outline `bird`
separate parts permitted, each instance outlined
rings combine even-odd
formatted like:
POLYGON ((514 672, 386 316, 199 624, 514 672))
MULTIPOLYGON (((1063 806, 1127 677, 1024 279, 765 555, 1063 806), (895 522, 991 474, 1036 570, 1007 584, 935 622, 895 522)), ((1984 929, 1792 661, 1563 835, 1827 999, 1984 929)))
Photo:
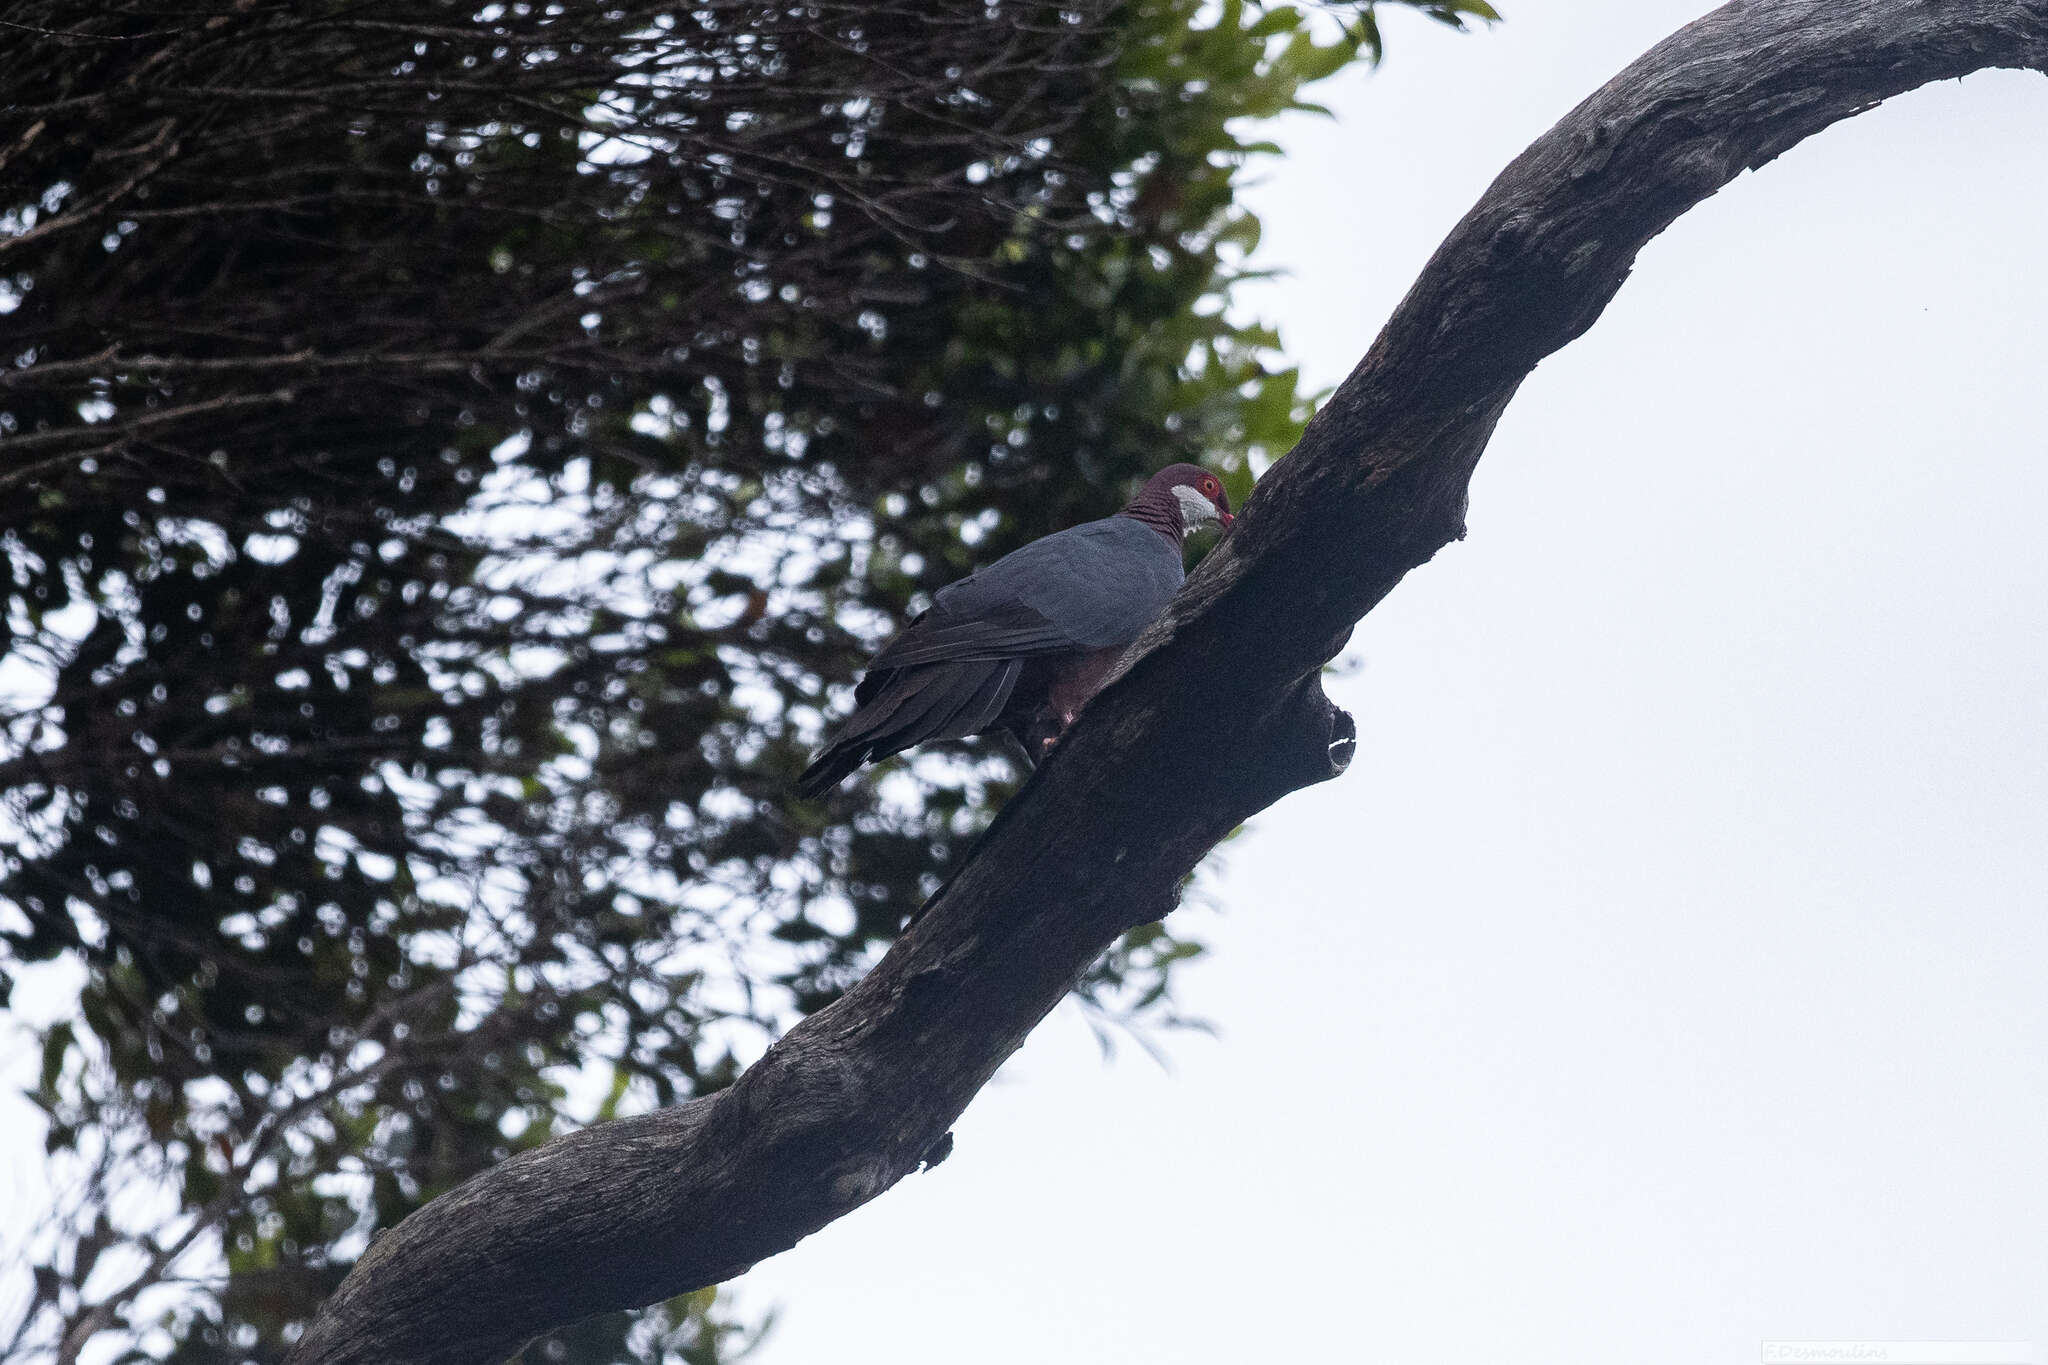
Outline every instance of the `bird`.
POLYGON ((1119 513, 1045 536, 938 590, 929 606, 871 660, 855 690, 856 708, 820 750, 795 784, 799 794, 813 799, 831 790, 860 767, 925 742, 1004 730, 1014 737, 1036 767, 1104 681, 1118 658, 1163 611, 1184 580, 1183 540, 1201 527, 1232 525, 1231 503, 1218 476, 1198 465, 1178 462, 1157 471, 1119 513))

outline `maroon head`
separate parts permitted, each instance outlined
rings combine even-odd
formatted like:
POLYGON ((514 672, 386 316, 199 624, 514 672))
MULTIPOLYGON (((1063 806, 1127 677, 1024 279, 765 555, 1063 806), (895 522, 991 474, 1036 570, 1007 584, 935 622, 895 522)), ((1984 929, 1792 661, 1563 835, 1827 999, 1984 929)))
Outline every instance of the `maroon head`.
POLYGON ((1219 477, 1198 465, 1177 462, 1156 472, 1123 512, 1146 523, 1177 541, 1202 526, 1216 524, 1227 530, 1234 521, 1230 503, 1219 477))

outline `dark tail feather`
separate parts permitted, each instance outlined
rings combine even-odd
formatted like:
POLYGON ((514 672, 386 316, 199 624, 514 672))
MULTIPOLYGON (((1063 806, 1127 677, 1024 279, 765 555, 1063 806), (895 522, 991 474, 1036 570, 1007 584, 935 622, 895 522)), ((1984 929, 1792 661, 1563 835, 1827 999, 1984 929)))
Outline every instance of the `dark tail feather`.
POLYGON ((799 777, 795 788, 798 794, 807 799, 814 799, 831 790, 868 760, 868 751, 859 744, 849 746, 842 742, 835 742, 820 753, 799 777))
POLYGON ((1023 660, 1015 659, 1000 662, 986 671, 966 698, 940 726, 926 735, 926 739, 955 739, 979 733, 992 725, 1008 701, 1023 667, 1023 660))
POLYGON ((916 670, 897 675, 876 695, 859 707, 801 774, 795 787, 799 795, 812 799, 832 789, 862 765, 894 753, 916 742, 916 737, 900 738, 911 727, 905 722, 917 720, 932 708, 934 692, 943 690, 942 684, 952 681, 949 670, 916 670))
POLYGON ((1002 710, 1022 668, 1019 660, 997 660, 904 670, 850 716, 845 724, 800 776, 795 787, 800 796, 813 799, 834 787, 861 766, 930 739, 963 737, 988 727, 1002 710))

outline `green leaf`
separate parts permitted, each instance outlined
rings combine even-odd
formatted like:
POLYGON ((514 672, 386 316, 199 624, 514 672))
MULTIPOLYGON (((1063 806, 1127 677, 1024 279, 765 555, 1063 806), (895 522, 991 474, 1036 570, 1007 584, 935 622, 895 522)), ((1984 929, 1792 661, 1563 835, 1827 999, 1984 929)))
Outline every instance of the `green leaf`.
POLYGON ((39 1089, 42 1095, 54 1101, 57 1094, 57 1084, 73 1041, 72 1027, 69 1022, 58 1022, 45 1033, 42 1047, 39 1089))
POLYGON ((1298 28, 1302 22, 1301 11, 1290 5, 1281 5, 1270 10, 1245 30, 1246 36, 1252 38, 1265 38, 1298 28))
POLYGON ((1305 48, 1300 47, 1300 40, 1288 51, 1292 67, 1304 83, 1326 79, 1354 60, 1358 54, 1357 44, 1353 40, 1345 39, 1326 45, 1315 45, 1311 40, 1305 48))

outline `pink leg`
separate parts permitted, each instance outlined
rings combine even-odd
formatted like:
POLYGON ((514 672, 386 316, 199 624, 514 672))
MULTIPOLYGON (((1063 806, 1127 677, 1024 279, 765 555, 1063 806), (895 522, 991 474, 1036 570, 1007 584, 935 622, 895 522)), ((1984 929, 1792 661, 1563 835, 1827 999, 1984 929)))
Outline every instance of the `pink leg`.
POLYGON ((1058 708, 1059 726, 1058 730, 1044 739, 1041 744, 1040 756, 1041 760, 1054 746, 1062 736, 1065 730, 1072 725, 1078 713, 1078 708, 1072 709, 1063 707, 1058 708))

